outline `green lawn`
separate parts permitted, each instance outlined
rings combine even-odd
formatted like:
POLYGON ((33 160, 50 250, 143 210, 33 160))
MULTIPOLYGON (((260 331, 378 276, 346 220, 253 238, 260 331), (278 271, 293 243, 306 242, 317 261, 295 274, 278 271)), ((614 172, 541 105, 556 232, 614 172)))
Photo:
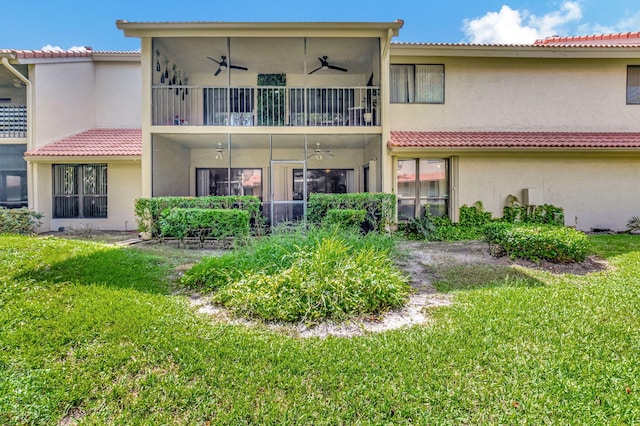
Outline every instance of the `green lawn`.
POLYGON ((91 242, 0 235, 0 424, 54 424, 78 416, 87 424, 265 424, 640 424, 640 236, 590 236, 595 251, 610 261, 612 270, 585 276, 555 276, 539 271, 519 270, 512 286, 508 274, 499 276, 500 285, 455 290, 454 305, 434 310, 432 325, 355 338, 295 339, 264 329, 213 323, 190 308, 184 297, 170 295, 166 276, 172 272, 172 263, 156 255, 91 242), (523 285, 522 273, 528 275, 535 285, 523 285))

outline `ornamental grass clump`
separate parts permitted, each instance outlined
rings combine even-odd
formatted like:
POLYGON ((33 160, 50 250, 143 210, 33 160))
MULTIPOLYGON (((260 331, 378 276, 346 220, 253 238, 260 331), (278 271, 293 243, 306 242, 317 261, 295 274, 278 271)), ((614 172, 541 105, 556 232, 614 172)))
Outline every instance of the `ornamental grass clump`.
POLYGON ((261 318, 268 321, 279 321, 294 322, 298 321, 313 322, 324 319, 341 320, 362 314, 375 314, 403 305, 409 292, 408 278, 393 264, 387 252, 371 247, 355 250, 340 235, 332 235, 318 241, 316 246, 303 247, 296 252, 291 265, 274 274, 262 270, 244 274, 240 279, 219 288, 213 297, 215 301, 224 305, 241 315, 261 318))

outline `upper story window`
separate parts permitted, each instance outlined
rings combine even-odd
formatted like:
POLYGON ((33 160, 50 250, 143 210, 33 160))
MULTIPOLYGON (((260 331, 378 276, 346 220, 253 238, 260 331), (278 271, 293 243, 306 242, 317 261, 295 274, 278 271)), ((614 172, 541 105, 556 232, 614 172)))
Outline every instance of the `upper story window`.
POLYGON ((627 66, 627 104, 640 104, 640 66, 627 66))
POLYGON ((390 70, 390 95, 392 103, 444 103, 444 65, 440 64, 434 64, 430 65, 391 65, 390 70))

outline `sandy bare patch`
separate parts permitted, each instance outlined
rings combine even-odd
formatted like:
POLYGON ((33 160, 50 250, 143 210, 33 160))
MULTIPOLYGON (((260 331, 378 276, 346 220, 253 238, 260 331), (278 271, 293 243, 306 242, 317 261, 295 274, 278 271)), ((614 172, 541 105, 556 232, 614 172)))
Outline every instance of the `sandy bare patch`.
POLYGON ((197 294, 189 294, 189 302, 200 313, 211 316, 213 320, 233 324, 251 326, 263 326, 278 332, 300 338, 337 336, 338 337, 352 337, 429 323, 429 309, 433 307, 446 306, 452 304, 452 295, 438 292, 433 285, 434 271, 440 266, 449 266, 457 264, 490 264, 508 266, 519 266, 527 268, 546 270, 555 274, 567 273, 580 275, 608 268, 606 262, 596 258, 590 258, 581 263, 559 264, 548 262, 535 263, 522 260, 513 260, 507 257, 495 258, 489 252, 487 244, 479 241, 447 242, 414 242, 403 242, 397 263, 410 277, 410 283, 413 291, 406 305, 401 308, 376 316, 362 317, 339 323, 328 321, 310 326, 305 324, 265 323, 261 321, 236 317, 225 308, 211 302, 210 297, 197 294))

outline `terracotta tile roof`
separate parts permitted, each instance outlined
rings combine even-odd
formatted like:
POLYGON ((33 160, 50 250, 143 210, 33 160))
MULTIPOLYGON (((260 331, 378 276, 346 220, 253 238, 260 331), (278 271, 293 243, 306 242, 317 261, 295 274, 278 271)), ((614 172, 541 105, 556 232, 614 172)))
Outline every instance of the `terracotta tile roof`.
POLYGON ((640 48, 640 32, 628 32, 624 33, 591 35, 560 37, 554 36, 536 40, 533 44, 519 43, 450 43, 442 42, 438 43, 430 42, 392 42, 392 45, 403 46, 449 47, 483 47, 506 48, 525 48, 529 47, 544 48, 557 48, 561 47, 572 48, 640 48))
POLYGON ((78 156, 88 157, 97 156, 103 157, 142 156, 142 142, 141 129, 92 129, 57 141, 31 151, 25 153, 25 157, 45 157, 78 156))
POLYGON ((592 132, 442 132, 392 131, 388 146, 392 148, 579 148, 612 149, 640 149, 640 132, 610 132, 606 133, 592 132))
POLYGON ((116 56, 129 55, 140 55, 140 51, 105 51, 93 50, 90 46, 83 49, 65 50, 32 50, 10 49, 0 49, 0 56, 6 56, 18 59, 32 59, 49 58, 53 59, 60 58, 72 58, 100 56, 108 56, 112 55, 116 56))
POLYGON ((565 46, 574 47, 588 46, 609 47, 636 47, 640 46, 640 32, 628 32, 626 33, 603 34, 595 35, 572 36, 566 37, 554 36, 543 39, 536 40, 535 45, 561 47, 565 46))

